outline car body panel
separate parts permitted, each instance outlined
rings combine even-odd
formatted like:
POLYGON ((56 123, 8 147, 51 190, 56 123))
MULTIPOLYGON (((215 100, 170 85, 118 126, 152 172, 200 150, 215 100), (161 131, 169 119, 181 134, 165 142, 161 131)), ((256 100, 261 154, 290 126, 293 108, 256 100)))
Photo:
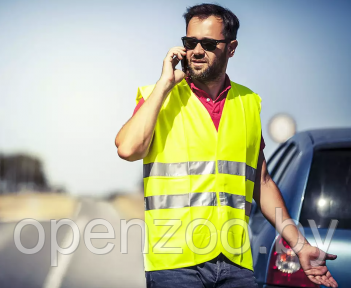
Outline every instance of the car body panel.
MULTIPOLYGON (((275 179, 273 174, 273 179, 277 184, 281 191, 288 210, 292 219, 299 220, 309 174, 313 158, 314 151, 318 149, 339 148, 351 147, 351 128, 343 128, 339 129, 328 129, 312 130, 298 133, 286 142, 282 149, 290 145, 296 145, 296 152, 290 163, 284 173, 284 177, 280 179, 275 179)), ((251 238, 250 237, 254 266, 255 276, 260 287, 265 287, 267 278, 268 266, 269 261, 277 234, 272 225, 266 220, 258 209, 256 204, 253 203, 250 220, 251 238)), ((327 264, 332 274, 339 283, 339 287, 347 287, 346 281, 350 282, 351 278, 346 272, 351 266, 351 230, 343 230, 337 229, 334 234, 329 248, 327 253, 338 254, 338 259, 334 261, 328 261, 327 264)), ((315 241, 310 227, 304 227, 305 236, 311 244, 315 245, 315 241)), ((327 233, 327 229, 318 229, 323 242, 327 233)), ((269 166, 274 153, 267 165, 269 166)), ((282 164, 278 162, 275 166, 282 164)))

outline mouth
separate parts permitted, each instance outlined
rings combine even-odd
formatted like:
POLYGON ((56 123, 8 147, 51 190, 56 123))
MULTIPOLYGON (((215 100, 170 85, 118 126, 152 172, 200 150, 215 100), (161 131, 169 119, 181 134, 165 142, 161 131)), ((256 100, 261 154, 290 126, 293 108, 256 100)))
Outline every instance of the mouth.
POLYGON ((193 60, 192 61, 193 65, 196 66, 200 66, 208 62, 205 61, 193 60))

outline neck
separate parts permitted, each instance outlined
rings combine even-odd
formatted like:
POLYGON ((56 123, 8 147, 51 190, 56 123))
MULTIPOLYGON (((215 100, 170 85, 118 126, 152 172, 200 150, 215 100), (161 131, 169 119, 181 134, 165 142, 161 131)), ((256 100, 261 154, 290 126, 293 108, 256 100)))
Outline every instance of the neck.
POLYGON ((215 100, 223 89, 224 84, 226 76, 224 72, 222 75, 215 80, 213 81, 204 83, 199 81, 195 79, 192 79, 192 80, 196 87, 197 87, 203 90, 210 96, 212 100, 215 100))

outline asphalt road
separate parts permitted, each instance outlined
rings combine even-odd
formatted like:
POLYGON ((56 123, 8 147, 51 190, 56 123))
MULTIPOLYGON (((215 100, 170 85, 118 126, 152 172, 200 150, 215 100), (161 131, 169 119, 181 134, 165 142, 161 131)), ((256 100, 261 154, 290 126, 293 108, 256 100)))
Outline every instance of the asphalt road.
MULTIPOLYGON (((145 287, 145 281, 141 249, 141 229, 137 226, 130 227, 128 234, 128 254, 121 254, 121 244, 120 222, 123 218, 109 202, 97 201, 90 199, 81 199, 72 218, 79 228, 80 234, 80 241, 78 247, 73 253, 66 255, 58 253, 58 267, 50 267, 51 251, 50 221, 40 221, 44 229, 45 235, 44 247, 37 253, 30 255, 24 254, 17 249, 13 238, 16 222, 0 222, 0 288, 57 288, 61 287, 70 288, 108 288, 117 287, 132 288, 145 287), (84 230, 87 224, 94 219, 105 219, 111 224, 115 233, 114 239, 92 239, 91 243, 96 248, 103 248, 110 242, 115 245, 112 251, 103 255, 96 255, 87 248, 84 241, 84 230)), ((21 234, 21 243, 25 248, 34 248, 38 242, 38 233, 35 227, 28 225, 23 228, 21 234)), ((60 228, 57 233, 57 242, 63 249, 71 245, 73 233, 71 228, 66 225, 60 228)), ((98 225, 93 228, 92 232, 106 233, 108 228, 98 225)))

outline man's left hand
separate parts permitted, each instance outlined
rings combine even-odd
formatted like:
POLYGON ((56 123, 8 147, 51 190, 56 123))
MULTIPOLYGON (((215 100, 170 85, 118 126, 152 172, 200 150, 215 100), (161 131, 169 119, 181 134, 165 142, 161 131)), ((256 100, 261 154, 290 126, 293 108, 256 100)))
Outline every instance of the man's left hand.
POLYGON ((326 253, 318 248, 310 245, 306 243, 303 248, 297 253, 302 268, 307 276, 312 282, 320 285, 324 285, 328 287, 338 287, 338 285, 334 278, 331 275, 326 265, 326 260, 334 260, 338 257, 335 255, 326 253))

